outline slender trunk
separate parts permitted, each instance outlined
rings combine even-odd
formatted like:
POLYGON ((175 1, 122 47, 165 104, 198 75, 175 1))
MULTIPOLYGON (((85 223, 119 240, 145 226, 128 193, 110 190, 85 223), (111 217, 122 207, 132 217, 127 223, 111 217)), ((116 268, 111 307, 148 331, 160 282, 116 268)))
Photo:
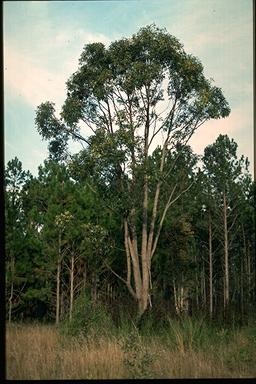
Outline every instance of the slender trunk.
POLYGON ((176 313, 179 314, 179 310, 178 299, 177 289, 176 288, 175 279, 173 279, 173 283, 174 295, 174 302, 176 313))
POLYGON ((58 326, 60 314, 60 277, 61 269, 60 262, 58 262, 57 269, 56 286, 56 323, 58 326))
POLYGON ((240 269, 241 267, 240 274, 240 305, 242 318, 243 318, 244 310, 244 295, 243 278, 243 260, 241 257, 241 264, 240 269))
POLYGON ((180 311, 183 312, 184 306, 184 287, 182 282, 182 286, 180 288, 180 296, 179 300, 180 306, 180 311))
POLYGON ((252 291, 252 302, 255 302, 256 296, 256 259, 254 255, 254 258, 252 260, 252 284, 253 282, 252 291))
POLYGON ((93 272, 92 279, 92 290, 91 288, 92 295, 92 299, 94 303, 96 303, 98 296, 98 288, 97 290, 98 286, 97 281, 98 277, 96 271, 94 274, 93 272))
POLYGON ((59 235, 58 254, 57 270, 56 283, 56 322, 55 320, 57 326, 59 324, 60 312, 60 284, 61 266, 61 234, 59 231, 59 235))
POLYGON ((228 243, 228 239, 227 218, 227 205, 226 194, 224 191, 223 202, 223 210, 224 230, 224 310, 226 309, 229 303, 229 264, 228 243))
POLYGON ((12 302, 13 296, 14 286, 13 281, 12 279, 11 286, 11 291, 9 299, 9 305, 8 318, 8 322, 11 323, 12 315, 12 302))
POLYGON ((206 308, 207 297, 206 292, 206 285, 205 272, 205 268, 203 265, 202 274, 202 286, 203 300, 204 308, 206 308))
POLYGON ((142 288, 141 297, 139 301, 139 315, 141 316, 146 309, 147 309, 149 293, 149 256, 147 252, 148 238, 148 177, 147 171, 148 165, 148 149, 149 127, 149 102, 148 89, 146 88, 147 99, 146 120, 145 126, 144 145, 144 170, 143 193, 143 208, 142 231, 141 256, 142 268, 142 288))
POLYGON ((248 266, 248 300, 250 303, 251 299, 251 261, 250 254, 249 250, 247 254, 248 260, 247 264, 248 266))
POLYGON ((212 228, 211 215, 209 211, 209 307, 210 317, 212 320, 213 314, 213 267, 212 248, 212 228))
POLYGON ((84 289, 86 287, 87 279, 87 267, 85 262, 84 265, 84 271, 83 275, 84 285, 84 289))
POLYGON ((241 310, 242 316, 243 318, 244 310, 244 262, 246 262, 247 255, 246 248, 246 241, 244 229, 243 223, 242 225, 243 243, 243 256, 241 259, 241 270, 240 275, 241 297, 241 310))
POLYGON ((8 317, 8 322, 11 323, 12 315, 13 298, 14 288, 14 271, 15 267, 14 258, 12 258, 11 261, 11 290, 9 298, 9 302, 8 317))
POLYGON ((138 252, 137 247, 137 238, 133 238, 137 235, 134 232, 134 228, 132 224, 131 227, 131 231, 132 237, 130 236, 129 231, 127 220, 127 219, 124 220, 125 236, 125 244, 128 266, 130 257, 132 261, 133 273, 135 288, 135 293, 131 287, 129 280, 126 281, 126 284, 130 292, 134 298, 138 301, 140 300, 141 296, 142 286, 142 282, 140 269, 138 252))
POLYGON ((71 262, 70 279, 70 305, 69 318, 71 321, 72 317, 73 307, 74 287, 74 255, 72 251, 71 262))
POLYGON ((60 320, 64 318, 65 314, 65 296, 63 286, 62 286, 60 297, 61 298, 60 301, 60 320))
MULTIPOLYGON (((195 282, 196 284, 195 293, 196 305, 198 311, 199 309, 199 295, 198 293, 199 289, 198 285, 199 287, 198 274, 196 269, 195 276, 195 282)), ((194 257, 195 265, 197 265, 197 260, 196 253, 194 257)))

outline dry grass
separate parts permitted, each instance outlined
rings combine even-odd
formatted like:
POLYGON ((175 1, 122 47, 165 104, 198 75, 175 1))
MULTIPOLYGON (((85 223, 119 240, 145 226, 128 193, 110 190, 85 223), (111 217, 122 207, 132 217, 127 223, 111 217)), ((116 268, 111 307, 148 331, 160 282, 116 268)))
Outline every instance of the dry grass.
POLYGON ((7 328, 6 342, 7 374, 7 379, 33 379, 37 380, 48 379, 82 379, 117 378, 123 376, 122 360, 123 356, 118 343, 113 340, 105 340, 96 344, 91 342, 87 344, 76 343, 63 341, 54 326, 11 326, 7 328))
MULTIPOLYGON (((116 338, 86 341, 71 341, 60 336, 54 326, 30 325, 12 325, 7 327, 6 344, 6 357, 7 379, 23 380, 28 379, 38 380, 47 379, 118 379, 130 378, 132 374, 131 369, 124 363, 127 358, 127 353, 116 338)), ((160 338, 147 339, 142 349, 146 347, 153 357, 150 367, 150 377, 157 378, 187 378, 236 377, 240 378, 247 377, 256 377, 255 356, 255 349, 248 349, 249 340, 242 334, 237 334, 227 346, 209 346, 207 352, 191 350, 176 350, 167 346, 160 338)), ((147 377, 148 373, 143 373, 143 366, 140 377, 147 377)), ((140 352, 138 359, 143 357, 140 352)))

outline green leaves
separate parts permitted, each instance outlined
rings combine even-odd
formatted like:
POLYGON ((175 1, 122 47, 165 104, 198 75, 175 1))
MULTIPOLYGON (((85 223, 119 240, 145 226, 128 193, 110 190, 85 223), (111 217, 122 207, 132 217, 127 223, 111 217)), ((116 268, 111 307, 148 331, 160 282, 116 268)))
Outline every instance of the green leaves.
POLYGON ((214 181, 215 185, 221 188, 221 184, 225 188, 232 188, 231 186, 236 182, 241 175, 242 172, 246 171, 247 167, 244 157, 241 157, 238 161, 237 156, 237 145, 233 139, 229 139, 228 135, 219 135, 215 143, 206 147, 204 153, 203 159, 204 163, 204 168, 210 179, 214 181))
POLYGON ((54 107, 54 103, 46 102, 37 107, 35 122, 38 130, 38 131, 44 139, 48 140, 51 139, 49 146, 50 158, 60 161, 66 158, 66 152, 68 136, 67 132, 65 131, 65 127, 61 123, 54 115, 55 111, 54 107))
POLYGON ((52 137, 53 136, 59 135, 61 128, 57 120, 54 116, 55 110, 54 105, 55 104, 50 102, 46 102, 41 104, 41 105, 37 107, 35 122, 38 128, 39 135, 40 133, 44 139, 48 139, 52 137))
POLYGON ((107 166, 108 160, 111 171, 113 166, 117 168, 121 166, 127 170, 134 169, 135 165, 141 166, 144 162, 140 147, 144 145, 143 141, 146 136, 144 131, 149 125, 151 136, 162 131, 171 132, 172 142, 185 142, 188 137, 192 135, 196 128, 205 121, 211 118, 219 118, 228 116, 230 109, 220 89, 214 86, 204 77, 202 64, 197 58, 185 52, 181 43, 164 29, 159 28, 153 24, 142 28, 130 38, 124 38, 114 42, 107 48, 101 43, 86 44, 80 57, 78 70, 67 81, 67 98, 62 108, 60 120, 55 117, 54 103, 49 102, 41 103, 36 112, 36 124, 39 132, 44 139, 51 140, 49 146, 50 158, 60 161, 65 160, 66 155, 68 138, 84 141, 90 146, 93 157, 107 166), (92 133, 89 140, 81 136, 79 126, 81 122, 85 123, 92 133), (159 102, 168 98, 169 103, 165 115, 157 109, 159 102))

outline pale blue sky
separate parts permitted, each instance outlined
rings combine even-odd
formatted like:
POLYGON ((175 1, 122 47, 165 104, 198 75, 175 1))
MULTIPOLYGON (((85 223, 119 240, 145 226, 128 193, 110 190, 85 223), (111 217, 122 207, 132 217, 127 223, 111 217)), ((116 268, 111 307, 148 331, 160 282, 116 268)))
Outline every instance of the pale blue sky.
POLYGON ((230 105, 232 112, 227 119, 210 121, 200 128, 191 140, 190 144, 196 153, 202 154, 205 146, 214 142, 220 133, 233 137, 238 144, 240 154, 247 155, 251 164, 250 169, 253 173, 253 26, 252 0, 127 0, 101 1, 4 1, 4 86, 5 158, 6 162, 16 156, 22 161, 24 169, 28 169, 36 176, 38 167, 47 156, 47 143, 42 141, 34 126, 35 109, 42 102, 47 100, 55 102, 58 112, 65 98, 65 82, 77 68, 78 59, 85 44, 94 41, 101 41, 106 44, 119 38, 132 35, 141 27, 153 23, 160 27, 164 27, 182 43, 186 51, 198 57, 204 66, 205 75, 214 79, 216 85, 222 88, 224 94, 230 105))

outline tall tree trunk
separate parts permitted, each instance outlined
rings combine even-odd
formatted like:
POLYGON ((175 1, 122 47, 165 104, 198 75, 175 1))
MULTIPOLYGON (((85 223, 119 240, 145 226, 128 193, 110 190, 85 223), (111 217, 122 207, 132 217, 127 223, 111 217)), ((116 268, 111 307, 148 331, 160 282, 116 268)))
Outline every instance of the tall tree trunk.
POLYGON ((204 265, 202 271, 202 288, 204 309, 206 308, 207 302, 206 287, 205 269, 204 265))
POLYGON ((92 278, 92 299, 95 304, 97 300, 97 274, 98 273, 94 272, 92 278))
POLYGON ((74 255, 72 251, 71 261, 70 278, 70 301, 69 316, 70 321, 72 318, 73 306, 74 288, 74 255))
POLYGON ((144 137, 144 169, 143 192, 143 201, 142 236, 141 251, 142 273, 142 287, 141 296, 138 303, 139 316, 141 316, 147 308, 148 304, 149 294, 149 272, 150 268, 149 263, 149 258, 150 256, 147 251, 148 239, 148 174, 147 170, 148 166, 148 149, 149 127, 149 91, 146 86, 147 105, 146 110, 146 119, 144 137))
POLYGON ((179 307, 178 298, 178 294, 175 282, 175 279, 173 279, 173 284, 174 296, 174 300, 175 310, 178 315, 179 313, 179 307))
POLYGON ((229 303, 229 263, 228 242, 228 238, 227 217, 227 207, 226 192, 224 192, 223 199, 223 209, 224 239, 224 311, 225 311, 229 303))
POLYGON ((83 278, 84 284, 83 285, 85 289, 87 282, 87 267, 85 262, 84 264, 84 269, 83 278))
MULTIPOLYGON (((195 291, 196 307, 198 311, 199 309, 199 282, 197 269, 196 268, 195 275, 195 291)), ((195 253, 194 260, 196 266, 197 264, 197 257, 195 253)))
POLYGON ((211 320, 213 316, 213 266, 212 247, 212 229, 211 214, 209 211, 209 310, 211 320))
MULTIPOLYGON (((150 100, 149 87, 145 85, 144 107, 145 105, 146 118, 144 134, 143 163, 144 169, 143 176, 142 211, 142 231, 140 253, 138 249, 136 226, 138 213, 133 203, 128 216, 124 217, 124 239, 127 262, 127 276, 125 280, 110 268, 115 275, 126 284, 129 291, 138 304, 138 314, 140 317, 151 303, 150 293, 152 288, 151 283, 151 261, 157 246, 160 234, 166 214, 171 205, 184 193, 192 186, 192 184, 180 193, 172 200, 177 184, 173 188, 166 203, 163 211, 160 216, 160 221, 156 229, 155 228, 159 211, 158 206, 162 181, 158 181, 155 192, 150 223, 148 217, 148 174, 147 170, 148 166, 148 152, 152 139, 149 141, 150 115, 150 100), (132 283, 131 277, 133 277, 134 289, 132 283)), ((171 131, 171 123, 170 125, 164 145, 163 145, 159 170, 161 175, 163 172, 165 159, 171 131)), ((131 154, 132 164, 132 176, 130 192, 133 196, 135 192, 136 176, 134 171, 136 163, 134 150, 131 154)), ((130 124, 133 130, 133 119, 131 105, 131 101, 128 97, 128 104, 130 120, 130 124)), ((172 121, 176 103, 176 99, 170 115, 172 121)), ((123 190, 124 186, 121 179, 121 187, 123 190)))
POLYGON ((241 258, 240 271, 240 307, 242 318, 243 320, 244 312, 244 290, 243 275, 244 271, 243 266, 243 258, 241 258))
POLYGON ((11 261, 11 289, 9 299, 8 318, 8 322, 11 323, 12 317, 12 313, 13 299, 14 287, 14 283, 15 265, 14 258, 12 258, 11 261))
POLYGON ((8 318, 8 322, 11 323, 12 315, 12 302, 13 298, 14 284, 12 279, 11 286, 11 290, 9 300, 8 318))
POLYGON ((56 280, 56 319, 55 321, 57 326, 59 324, 60 312, 60 284, 61 266, 61 232, 59 232, 59 236, 58 251, 57 271, 56 280))
POLYGON ((59 318, 60 320, 64 318, 65 314, 65 296, 64 287, 62 283, 60 286, 60 292, 61 290, 60 297, 60 314, 59 318))
POLYGON ((246 240, 244 228, 243 223, 242 226, 243 244, 243 257, 241 257, 241 262, 240 281, 240 285, 241 293, 240 291, 241 301, 241 308, 242 318, 244 314, 244 263, 245 265, 245 272, 246 270, 247 253, 246 244, 246 240))
POLYGON ((251 262, 250 251, 248 251, 247 254, 248 262, 247 260, 248 270, 248 301, 251 302, 251 262))

